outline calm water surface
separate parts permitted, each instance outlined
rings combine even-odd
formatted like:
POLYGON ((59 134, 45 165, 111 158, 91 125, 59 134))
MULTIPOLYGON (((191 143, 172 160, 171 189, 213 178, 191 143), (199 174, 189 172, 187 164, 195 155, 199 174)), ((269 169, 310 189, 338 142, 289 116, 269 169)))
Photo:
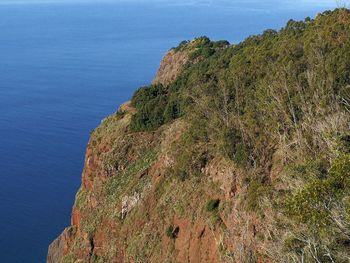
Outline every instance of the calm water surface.
POLYGON ((0 5, 0 228, 0 262, 31 263, 45 262, 48 244, 70 223, 70 214, 75 194, 80 184, 84 153, 90 130, 97 126, 102 118, 111 113, 123 102, 129 99, 136 88, 150 82, 164 53, 182 40, 204 35, 216 40, 222 39, 237 42, 252 34, 256 34, 267 28, 280 28, 291 17, 299 19, 316 14, 320 10, 286 11, 270 11, 236 8, 180 6, 166 6, 126 4, 39 4, 35 5, 0 5))

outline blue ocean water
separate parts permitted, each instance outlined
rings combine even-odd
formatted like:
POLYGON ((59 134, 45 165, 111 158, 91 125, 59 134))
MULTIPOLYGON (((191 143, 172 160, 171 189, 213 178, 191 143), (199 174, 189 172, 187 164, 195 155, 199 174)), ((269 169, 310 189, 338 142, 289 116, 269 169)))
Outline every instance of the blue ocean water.
POLYGON ((313 16, 318 12, 317 8, 276 10, 245 8, 228 8, 217 6, 168 6, 160 4, 104 4, 34 4, 0 5, 0 248, 1 262, 28 263, 45 262, 48 244, 70 223, 70 214, 75 194, 80 184, 85 147, 91 130, 97 126, 102 118, 115 111, 120 104, 129 99, 136 88, 151 81, 157 69, 162 55, 171 47, 175 46, 182 40, 204 35, 216 40, 222 39, 237 42, 252 34, 258 33, 267 28, 279 28, 287 22, 289 18, 301 19, 307 16, 313 16))

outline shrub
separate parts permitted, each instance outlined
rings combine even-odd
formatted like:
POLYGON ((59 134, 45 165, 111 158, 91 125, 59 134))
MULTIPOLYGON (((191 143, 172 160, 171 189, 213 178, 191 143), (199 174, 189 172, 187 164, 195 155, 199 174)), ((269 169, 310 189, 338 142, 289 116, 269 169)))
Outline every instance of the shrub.
POLYGON ((248 209, 252 211, 256 210, 260 208, 260 202, 264 196, 265 197, 271 190, 271 186, 257 180, 252 180, 254 181, 251 181, 248 187, 247 198, 246 202, 248 209))
POLYGON ((165 89, 162 85, 152 85, 148 87, 144 87, 138 90, 134 95, 132 99, 131 103, 137 110, 137 114, 133 115, 130 127, 131 131, 137 132, 138 131, 144 131, 153 130, 161 126, 164 122, 164 112, 168 102, 165 89))
POLYGON ((166 231, 166 234, 168 238, 173 239, 177 238, 177 237, 179 233, 179 229, 180 231, 179 227, 174 227, 173 225, 169 225, 166 231))
POLYGON ((246 165, 248 160, 248 156, 246 148, 244 144, 245 143, 238 143, 236 146, 234 157, 234 160, 236 164, 240 166, 244 166, 246 165))
POLYGON ((190 42, 191 41, 185 40, 181 42, 180 43, 177 47, 173 48, 176 52, 180 51, 186 47, 190 42))
POLYGON ((166 231, 166 234, 168 238, 172 239, 175 237, 173 236, 174 226, 173 225, 169 225, 166 231))
POLYGON ((350 155, 346 155, 335 160, 332 164, 327 177, 323 179, 317 178, 313 179, 289 199, 287 208, 290 215, 294 216, 297 221, 308 224, 310 227, 323 228, 329 228, 329 227, 333 220, 331 216, 331 210, 339 203, 343 203, 345 199, 350 193, 350 155))
POLYGON ((214 212, 218 210, 220 204, 220 200, 218 199, 211 199, 213 200, 209 200, 206 206, 206 210, 209 212, 214 212))

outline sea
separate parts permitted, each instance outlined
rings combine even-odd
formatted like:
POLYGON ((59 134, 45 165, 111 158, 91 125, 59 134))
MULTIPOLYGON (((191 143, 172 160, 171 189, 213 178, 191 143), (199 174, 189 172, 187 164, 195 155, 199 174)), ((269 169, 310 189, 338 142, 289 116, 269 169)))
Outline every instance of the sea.
POLYGON ((52 2, 15 2, 0 0, 0 263, 45 263, 48 245, 69 225, 72 205, 81 181, 85 149, 91 130, 98 126, 103 118, 116 111, 120 104, 130 99, 135 89, 150 83, 158 68, 162 55, 182 41, 205 35, 214 40, 224 39, 236 44, 251 35, 260 33, 267 28, 279 29, 291 18, 298 20, 315 15, 329 7, 325 6, 298 6, 268 3, 268 1, 234 1, 230 3, 210 1, 128 1, 52 2))

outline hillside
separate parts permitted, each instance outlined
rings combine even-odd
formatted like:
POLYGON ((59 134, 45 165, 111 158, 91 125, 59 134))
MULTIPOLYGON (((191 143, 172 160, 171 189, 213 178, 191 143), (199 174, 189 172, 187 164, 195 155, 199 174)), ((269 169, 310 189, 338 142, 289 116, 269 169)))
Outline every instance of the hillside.
POLYGON ((183 42, 165 56, 153 84, 139 89, 116 113, 102 121, 101 125, 92 132, 87 148, 81 188, 77 194, 72 213, 72 223, 49 247, 47 263, 100 262, 211 262, 349 262, 350 252, 350 11, 345 8, 322 13, 313 19, 307 18, 303 21, 291 21, 279 31, 268 30, 260 35, 250 37, 238 44, 232 45, 225 41, 214 42, 205 37, 183 42))

